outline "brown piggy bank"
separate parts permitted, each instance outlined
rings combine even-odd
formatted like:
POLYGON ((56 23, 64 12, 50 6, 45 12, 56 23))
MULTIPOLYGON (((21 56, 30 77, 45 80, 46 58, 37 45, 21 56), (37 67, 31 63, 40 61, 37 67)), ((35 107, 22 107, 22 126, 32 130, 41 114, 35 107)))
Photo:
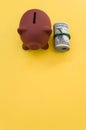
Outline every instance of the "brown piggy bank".
POLYGON ((23 42, 23 46, 22 46, 24 50, 33 49, 31 50, 36 50, 40 48, 44 49, 48 49, 49 46, 48 43, 49 38, 52 31, 51 27, 51 23, 49 17, 48 18, 47 14, 40 10, 36 9, 32 9, 32 10, 27 11, 22 17, 19 25, 18 32, 20 35, 21 39, 23 42))

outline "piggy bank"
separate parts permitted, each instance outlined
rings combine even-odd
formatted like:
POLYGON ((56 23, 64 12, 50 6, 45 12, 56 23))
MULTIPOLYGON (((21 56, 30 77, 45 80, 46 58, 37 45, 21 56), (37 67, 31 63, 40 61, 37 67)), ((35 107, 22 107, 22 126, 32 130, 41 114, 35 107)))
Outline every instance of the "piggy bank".
POLYGON ((18 32, 23 43, 22 47, 23 47, 24 50, 33 49, 31 50, 36 50, 41 48, 44 49, 48 49, 49 46, 48 43, 49 38, 52 31, 51 27, 51 23, 49 18, 47 14, 42 11, 38 9, 30 9, 32 10, 27 10, 29 11, 25 12, 20 21, 19 28, 18 27, 18 32))

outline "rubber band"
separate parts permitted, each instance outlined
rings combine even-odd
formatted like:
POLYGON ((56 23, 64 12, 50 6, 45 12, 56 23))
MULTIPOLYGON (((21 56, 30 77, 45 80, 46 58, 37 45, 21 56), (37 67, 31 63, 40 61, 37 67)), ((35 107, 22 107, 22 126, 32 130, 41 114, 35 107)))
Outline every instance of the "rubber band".
POLYGON ((70 40, 71 38, 70 34, 64 33, 58 33, 60 34, 55 34, 54 37, 55 39, 57 36, 61 36, 64 35, 68 37, 70 40))

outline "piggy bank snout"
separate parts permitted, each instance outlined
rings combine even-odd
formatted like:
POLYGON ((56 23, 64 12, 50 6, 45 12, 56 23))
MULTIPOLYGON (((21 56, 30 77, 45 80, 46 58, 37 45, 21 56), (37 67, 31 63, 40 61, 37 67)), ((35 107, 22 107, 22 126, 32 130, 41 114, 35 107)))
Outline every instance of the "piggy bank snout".
POLYGON ((36 50, 40 48, 40 44, 35 42, 32 42, 28 44, 28 47, 33 50, 36 50))

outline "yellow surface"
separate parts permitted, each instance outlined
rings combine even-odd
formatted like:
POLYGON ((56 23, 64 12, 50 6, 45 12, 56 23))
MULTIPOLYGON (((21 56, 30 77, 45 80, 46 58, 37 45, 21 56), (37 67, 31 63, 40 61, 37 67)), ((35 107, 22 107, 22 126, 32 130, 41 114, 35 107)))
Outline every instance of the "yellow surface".
POLYGON ((86 130, 86 0, 26 0, 4 0, 0 2, 0 130, 86 130), (53 37, 52 35, 49 42, 50 48, 46 51, 42 50, 34 51, 25 51, 21 49, 22 42, 17 32, 18 25, 21 17, 24 12, 32 8, 38 8, 44 10, 49 16, 52 22, 52 26, 56 22, 63 21, 68 22, 72 39, 71 40, 71 51, 64 53, 58 53, 54 50, 53 45, 53 37))

